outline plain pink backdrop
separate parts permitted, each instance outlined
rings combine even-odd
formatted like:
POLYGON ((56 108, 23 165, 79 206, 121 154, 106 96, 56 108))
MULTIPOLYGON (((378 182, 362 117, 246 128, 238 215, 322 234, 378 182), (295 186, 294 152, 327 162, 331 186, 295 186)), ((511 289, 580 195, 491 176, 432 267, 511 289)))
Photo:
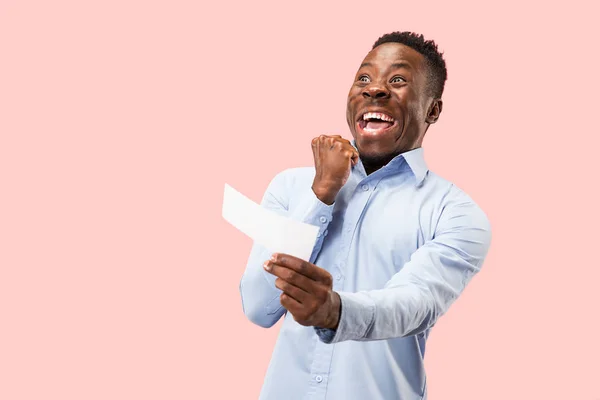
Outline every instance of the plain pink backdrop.
POLYGON ((526 1, 317 2, 79 1, 34 1, 0 0, 0 399, 257 399, 279 326, 266 330, 252 325, 242 314, 238 286, 252 242, 221 219, 220 211, 225 181, 258 202, 270 179, 282 169, 313 164, 309 140, 322 133, 349 135, 345 120, 345 98, 359 63, 379 36, 393 30, 414 30, 438 41, 450 69, 440 122, 429 130, 424 147, 430 168, 465 189, 487 213, 493 226, 493 242, 485 267, 433 331, 427 348, 426 361, 431 400, 600 399, 600 356, 598 230, 598 92, 598 10, 592 1, 526 1))

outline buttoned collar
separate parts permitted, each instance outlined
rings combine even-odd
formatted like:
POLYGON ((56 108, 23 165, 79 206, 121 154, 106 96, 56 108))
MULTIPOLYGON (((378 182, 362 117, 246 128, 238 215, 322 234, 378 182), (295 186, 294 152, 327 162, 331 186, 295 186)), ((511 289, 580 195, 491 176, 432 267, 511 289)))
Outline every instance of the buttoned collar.
POLYGON ((424 151, 422 147, 414 149, 399 155, 404 158, 412 171, 416 181, 416 186, 420 186, 423 182, 426 177, 429 170, 425 161, 424 156, 424 151))

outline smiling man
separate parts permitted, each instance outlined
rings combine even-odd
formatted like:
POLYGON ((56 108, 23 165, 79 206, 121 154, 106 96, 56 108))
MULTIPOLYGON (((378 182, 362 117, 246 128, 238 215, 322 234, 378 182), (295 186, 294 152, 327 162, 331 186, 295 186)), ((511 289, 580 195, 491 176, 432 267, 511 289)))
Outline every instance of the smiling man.
POLYGON ((260 397, 265 400, 326 399, 332 400, 427 399, 424 357, 426 340, 436 321, 447 311, 482 265, 490 244, 490 228, 487 217, 466 193, 426 168, 421 145, 429 126, 437 121, 442 111, 442 94, 447 74, 445 63, 434 42, 410 32, 397 32, 381 36, 361 64, 348 95, 347 121, 354 140, 350 142, 340 136, 321 136, 311 140, 315 167, 284 170, 271 181, 261 205, 280 214, 320 227, 318 238, 309 261, 283 254, 271 254, 256 243, 252 249, 240 287, 244 312, 251 321, 263 327, 272 327, 283 315, 284 319, 260 397))

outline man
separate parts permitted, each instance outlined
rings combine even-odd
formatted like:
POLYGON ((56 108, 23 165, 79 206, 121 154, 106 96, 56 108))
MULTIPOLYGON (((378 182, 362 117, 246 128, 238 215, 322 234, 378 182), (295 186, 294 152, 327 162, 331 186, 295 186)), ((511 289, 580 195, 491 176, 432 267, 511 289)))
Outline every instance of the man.
POLYGON ((428 170, 423 157, 422 142, 428 127, 437 121, 442 110, 442 94, 447 74, 445 63, 434 42, 410 32, 395 32, 381 37, 362 62, 348 96, 347 121, 354 140, 350 142, 339 136, 321 136, 312 140, 315 167, 284 170, 272 180, 263 198, 262 206, 281 214, 319 227, 318 241, 309 260, 301 260, 285 254, 272 254, 258 245, 253 246, 240 286, 244 312, 251 321, 263 327, 271 327, 284 315, 284 320, 261 393, 261 400, 317 399, 356 400, 397 399, 408 400, 425 399, 427 395, 423 356, 429 332, 480 269, 490 244, 490 227, 486 216, 471 198, 454 185, 428 170))

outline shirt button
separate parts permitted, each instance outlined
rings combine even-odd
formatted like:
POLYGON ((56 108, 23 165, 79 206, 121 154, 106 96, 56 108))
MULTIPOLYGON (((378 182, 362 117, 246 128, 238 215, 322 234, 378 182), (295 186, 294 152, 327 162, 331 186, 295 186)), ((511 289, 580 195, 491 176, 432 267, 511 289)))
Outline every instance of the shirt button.
POLYGON ((335 278, 335 279, 339 281, 341 279, 341 275, 339 274, 337 274, 335 278))
POLYGON ((325 223, 327 222, 327 218, 325 216, 321 216, 319 219, 321 223, 325 223))
POLYGON ((320 383, 320 381, 321 383, 323 379, 322 376, 318 375, 315 377, 316 382, 320 383))
POLYGON ((368 191, 369 190, 369 186, 365 184, 363 186, 362 184, 362 188, 364 191, 368 191))

